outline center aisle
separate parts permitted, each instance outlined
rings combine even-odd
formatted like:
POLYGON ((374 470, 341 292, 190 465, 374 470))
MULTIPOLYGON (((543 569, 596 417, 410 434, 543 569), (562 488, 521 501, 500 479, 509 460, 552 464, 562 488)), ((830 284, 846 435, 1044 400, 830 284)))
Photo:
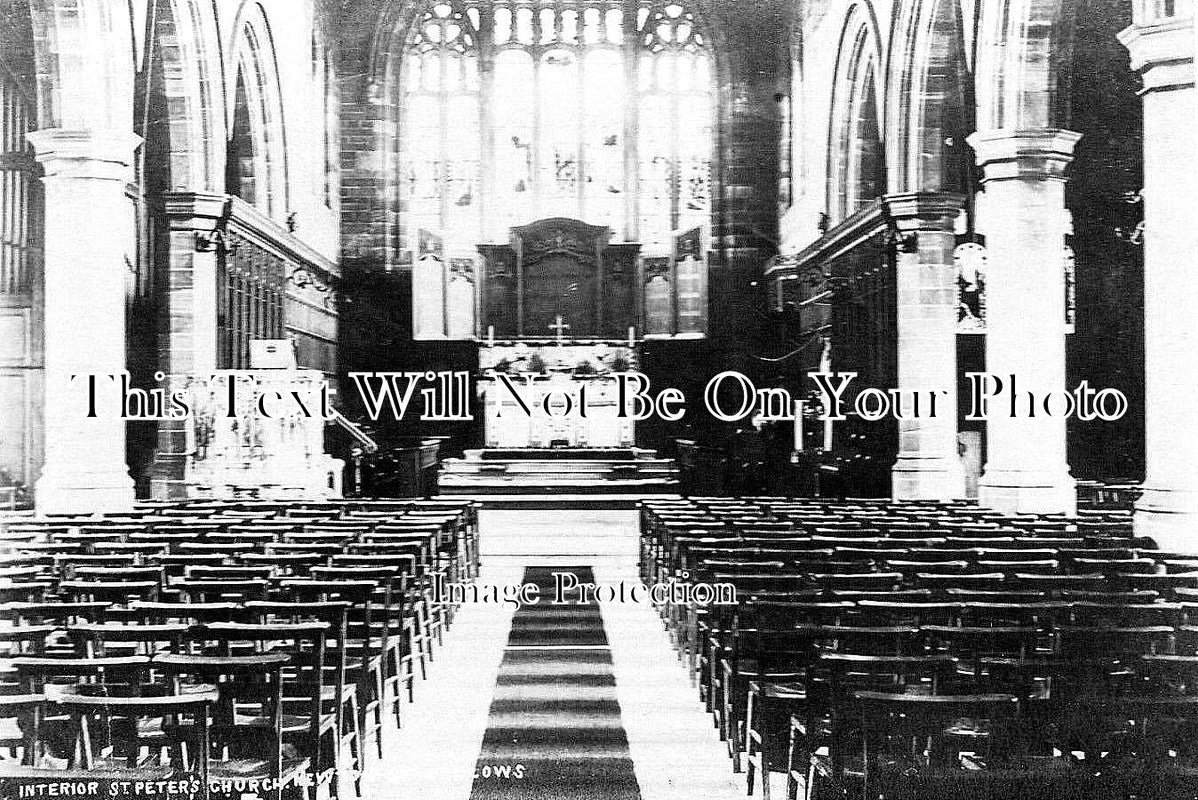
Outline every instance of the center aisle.
POLYGON ((589 567, 567 567, 526 567, 522 583, 539 586, 542 603, 521 608, 514 614, 508 646, 499 670, 487 729, 475 775, 471 800, 498 800, 509 797, 536 799, 566 796, 612 800, 641 800, 620 713, 610 651, 598 603, 550 605, 556 573, 571 573, 579 583, 594 583, 594 571, 589 567))
POLYGON ((551 571, 575 572, 580 582, 618 583, 636 581, 637 512, 578 512, 562 511, 485 512, 481 515, 483 567, 479 582, 485 585, 535 583, 542 586, 542 603, 515 611, 511 606, 463 605, 428 681, 418 685, 416 704, 405 709, 404 730, 387 742, 384 769, 368 769, 363 793, 367 800, 414 797, 438 800, 493 800, 570 797, 586 800, 675 800, 682 796, 730 800, 744 797, 744 777, 732 774, 726 752, 669 642, 656 612, 649 605, 621 604, 551 606, 551 571))

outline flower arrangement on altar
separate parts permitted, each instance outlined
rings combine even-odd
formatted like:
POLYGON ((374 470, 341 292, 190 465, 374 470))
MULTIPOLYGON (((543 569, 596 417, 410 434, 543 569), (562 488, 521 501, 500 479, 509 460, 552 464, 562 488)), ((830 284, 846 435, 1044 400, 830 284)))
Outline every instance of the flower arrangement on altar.
POLYGON ((555 344, 541 345, 536 342, 520 341, 483 349, 480 353, 480 369, 482 373, 550 375, 561 374, 588 378, 635 370, 635 352, 621 344, 598 342, 559 345, 555 344))

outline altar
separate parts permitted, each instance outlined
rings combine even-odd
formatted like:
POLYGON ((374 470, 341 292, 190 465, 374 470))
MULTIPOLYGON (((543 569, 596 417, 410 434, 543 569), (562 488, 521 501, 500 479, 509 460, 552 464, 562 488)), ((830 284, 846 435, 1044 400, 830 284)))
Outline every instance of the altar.
POLYGON ((607 448, 632 446, 636 438, 632 418, 619 418, 617 374, 637 369, 635 348, 625 343, 521 340, 487 343, 480 351, 479 395, 484 409, 484 435, 487 448, 607 448))
POLYGON ((472 339, 479 343, 478 400, 483 411, 485 447, 510 449, 621 448, 634 446, 634 421, 619 417, 617 373, 638 370, 637 342, 649 338, 700 338, 706 330, 706 275, 710 236, 705 225, 676 232, 670 250, 643 258, 640 242, 614 241, 611 227, 553 216, 510 228, 508 240, 477 244, 477 259, 447 250, 443 234, 420 229, 419 256, 413 267, 413 335, 417 340, 472 339))

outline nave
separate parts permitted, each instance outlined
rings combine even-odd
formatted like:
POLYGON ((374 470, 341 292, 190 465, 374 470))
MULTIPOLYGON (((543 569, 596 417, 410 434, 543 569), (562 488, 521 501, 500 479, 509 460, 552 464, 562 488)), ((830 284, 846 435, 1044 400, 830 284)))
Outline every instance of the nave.
POLYGON ((229 796, 229 787, 261 786, 263 797, 377 797, 486 798, 560 796, 565 789, 588 797, 665 798, 682 791, 715 798, 739 795, 736 781, 721 766, 719 735, 697 704, 655 610, 646 604, 547 608, 447 602, 432 582, 490 585, 546 583, 548 569, 603 583, 636 580, 637 512, 480 512, 468 501, 428 500, 337 504, 151 504, 121 517, 8 518, 0 532, 0 678, 4 752, 0 752, 0 796, 18 795, 23 786, 75 781, 168 780, 207 775, 210 797, 229 796))
POLYGON ((11 517, 3 524, 0 581, 3 797, 49 781, 200 781, 203 791, 168 790, 166 797, 227 796, 231 788, 273 798, 427 797, 466 800, 575 796, 627 800, 699 796, 871 797, 1178 798, 1193 795, 1198 714, 1198 560, 1133 535, 1126 510, 1089 510, 1076 517, 1000 514, 969 504, 699 497, 639 501, 636 509, 480 510, 473 501, 430 500, 287 504, 265 502, 150 504, 121 517, 11 517), (697 591, 687 601, 547 604, 557 573, 595 584, 683 582, 733 588, 735 601, 712 606, 697 591), (542 604, 459 602, 441 586, 540 586, 542 604))
MULTIPOLYGON (((706 715, 654 608, 647 605, 607 603, 600 610, 604 644, 562 645, 586 632, 568 619, 547 623, 558 630, 554 645, 518 644, 510 636, 517 613, 511 605, 476 604, 462 607, 441 661, 427 683, 426 703, 415 706, 387 759, 398 767, 368 774, 363 788, 367 797, 425 797, 437 800, 574 796, 604 798, 741 797, 743 782, 729 770, 726 752, 710 716, 706 715), (516 742, 509 748, 495 749, 496 711, 507 700, 515 705, 507 719, 521 741, 529 734, 542 745, 516 742), (590 780, 568 774, 568 764, 591 760, 590 780), (502 768, 524 767, 523 778, 503 778, 502 768), (518 684, 518 693, 498 684, 503 673, 505 682, 518 684), (513 668, 506 660, 514 656, 525 659, 513 668)), ((478 580, 483 585, 521 584, 530 565, 583 575, 588 569, 598 584, 637 583, 637 516, 635 511, 482 511, 480 517, 482 567, 478 580)))

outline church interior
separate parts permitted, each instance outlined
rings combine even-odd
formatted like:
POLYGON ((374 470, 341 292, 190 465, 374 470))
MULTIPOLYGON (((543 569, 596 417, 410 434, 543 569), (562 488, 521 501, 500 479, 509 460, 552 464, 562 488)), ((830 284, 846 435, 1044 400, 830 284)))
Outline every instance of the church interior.
POLYGON ((1189 798, 1198 793, 1198 393, 1198 273, 1185 265, 1197 250, 1193 0, 0 0, 0 798, 59 797, 667 800, 673 798, 1189 798), (829 413, 837 375, 846 413, 829 413))

